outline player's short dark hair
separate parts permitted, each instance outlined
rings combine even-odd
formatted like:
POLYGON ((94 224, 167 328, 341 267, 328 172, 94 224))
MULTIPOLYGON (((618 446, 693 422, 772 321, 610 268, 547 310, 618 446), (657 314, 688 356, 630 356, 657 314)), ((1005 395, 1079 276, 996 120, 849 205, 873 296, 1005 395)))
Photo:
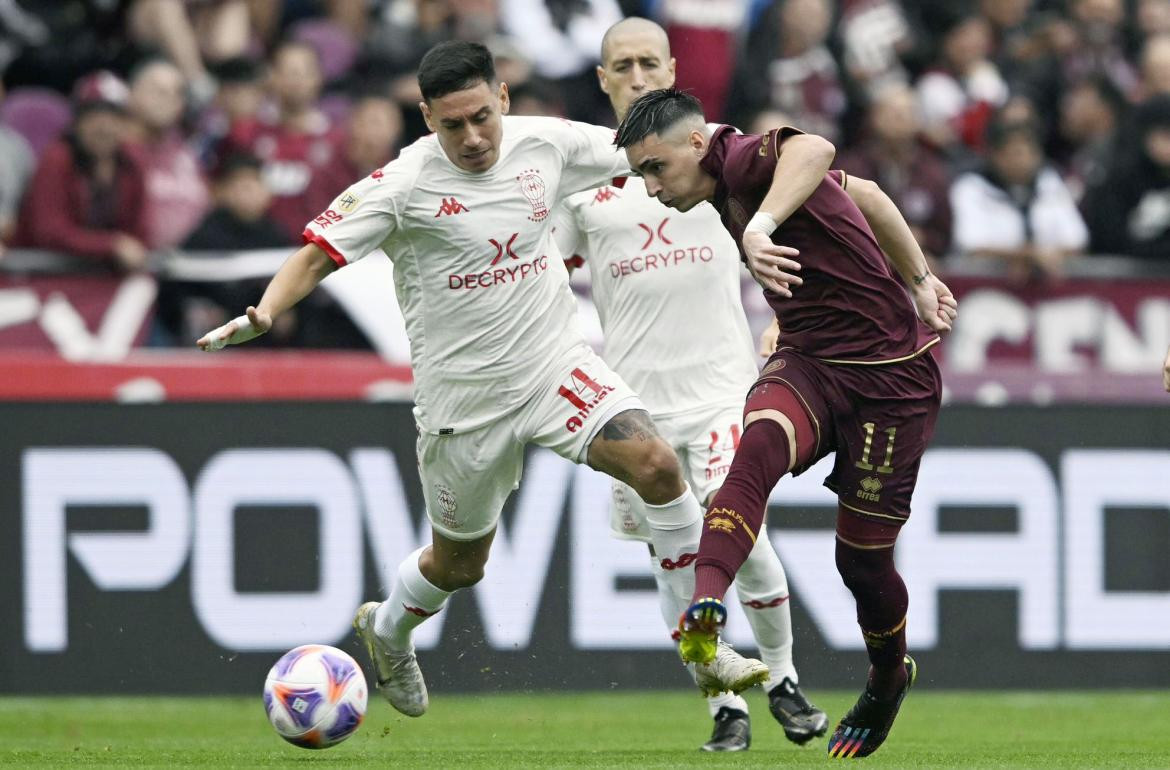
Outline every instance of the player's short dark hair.
POLYGON ((624 118, 618 128, 614 144, 619 148, 626 148, 643 140, 652 133, 661 134, 682 120, 693 116, 704 120, 703 108, 698 99, 689 93, 673 88, 669 88, 647 92, 631 103, 624 118))
POLYGON ((480 82, 492 84, 496 77, 493 58, 489 50, 482 44, 464 41, 445 41, 434 46, 423 56, 418 69, 418 82, 422 96, 427 102, 454 92, 473 87, 480 82))

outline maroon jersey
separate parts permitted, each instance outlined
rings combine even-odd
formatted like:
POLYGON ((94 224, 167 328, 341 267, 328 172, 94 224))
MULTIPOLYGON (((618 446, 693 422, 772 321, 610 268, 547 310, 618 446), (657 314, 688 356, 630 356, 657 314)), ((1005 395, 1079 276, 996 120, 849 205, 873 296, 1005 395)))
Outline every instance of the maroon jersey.
MULTIPOLYGON (((919 318, 901 282, 895 277, 864 216, 846 192, 847 177, 840 171, 831 171, 813 193, 771 236, 774 243, 798 249, 803 285, 793 288, 793 298, 786 298, 765 289, 765 296, 780 322, 782 345, 832 363, 871 363, 890 362, 916 356, 939 339, 919 318)), ((763 136, 738 134, 729 125, 717 128, 699 165, 717 180, 714 202, 724 224, 738 244, 749 221, 771 186, 781 140, 800 131, 790 128, 777 129, 763 136)))
POLYGON ((273 196, 269 216, 289 234, 291 242, 299 242, 306 221, 311 220, 333 200, 338 190, 316 188, 311 185, 315 172, 337 162, 343 155, 344 129, 331 125, 325 115, 319 115, 309 132, 294 131, 278 123, 255 119, 241 122, 233 126, 226 140, 227 151, 245 151, 255 155, 262 161, 262 179, 273 196))

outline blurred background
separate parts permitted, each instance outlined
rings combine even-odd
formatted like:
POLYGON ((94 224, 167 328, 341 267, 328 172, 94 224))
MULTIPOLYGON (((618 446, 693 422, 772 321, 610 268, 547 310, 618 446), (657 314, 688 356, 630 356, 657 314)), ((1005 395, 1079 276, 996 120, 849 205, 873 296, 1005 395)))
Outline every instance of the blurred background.
MULTIPOLYGON (((753 132, 788 123, 833 140, 840 169, 878 181, 899 205, 937 271, 961 298, 961 319, 941 351, 947 402, 898 555, 911 592, 910 642, 939 686, 1170 686, 1170 419, 1159 371, 1170 340, 1170 0, 0 0, 0 521, 11 535, 0 547, 0 579, 11 587, 0 625, 0 691, 252 691, 277 652, 303 642, 343 643, 356 604, 379 594, 397 562, 427 537, 413 456, 409 351, 386 260, 366 260, 335 274, 262 339, 211 358, 192 352, 196 337, 242 312, 300 240, 301 229, 352 181, 382 166, 423 133, 414 68, 430 45, 451 38, 485 42, 513 96, 513 111, 614 124, 594 74, 602 33, 624 15, 649 16, 668 29, 681 86, 700 97, 710 118, 753 132)), ((607 538, 607 481, 536 451, 509 507, 484 582, 422 628, 428 676, 447 689, 680 686, 641 549, 607 538)), ((769 520, 793 590, 798 664, 812 686, 850 686, 863 665, 851 604, 832 566, 832 500, 817 469, 777 487, 769 520)), ((770 319, 757 287, 745 279, 744 300, 754 332, 770 319)), ((585 271, 574 273, 584 323, 601 349, 585 271)), ((750 647, 742 623, 731 633, 750 647)))

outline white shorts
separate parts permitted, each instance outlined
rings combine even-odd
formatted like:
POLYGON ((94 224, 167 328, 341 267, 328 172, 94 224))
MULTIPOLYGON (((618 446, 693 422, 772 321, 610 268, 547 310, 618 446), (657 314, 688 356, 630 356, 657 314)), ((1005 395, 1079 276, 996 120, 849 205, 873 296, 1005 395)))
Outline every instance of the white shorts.
MULTIPOLYGON (((728 472, 740 439, 743 408, 742 403, 728 403, 707 409, 665 416, 652 416, 659 433, 675 449, 685 477, 700 504, 704 504, 721 485, 728 472)), ((611 512, 611 527, 615 535, 621 538, 650 541, 644 510, 639 498, 632 488, 614 479, 611 512)))
POLYGON ((568 351, 556 365, 548 369, 537 395, 514 411, 489 424, 467 432, 449 435, 419 434, 417 452, 427 512, 435 531, 453 540, 473 540, 485 536, 495 528, 507 496, 518 487, 522 474, 525 444, 533 443, 551 449, 572 462, 584 462, 589 443, 605 424, 620 411, 645 408, 634 391, 589 348, 581 344, 568 351))

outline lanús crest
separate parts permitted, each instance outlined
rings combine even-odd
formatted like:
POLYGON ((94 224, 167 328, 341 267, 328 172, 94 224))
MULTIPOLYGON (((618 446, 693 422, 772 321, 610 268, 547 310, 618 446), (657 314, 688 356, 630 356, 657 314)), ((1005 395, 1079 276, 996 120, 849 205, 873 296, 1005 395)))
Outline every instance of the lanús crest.
POLYGON ((525 198, 532 206, 533 212, 529 217, 530 221, 540 222, 548 217, 549 211, 545 201, 546 185, 538 169, 525 169, 516 178, 520 185, 521 191, 525 198))

